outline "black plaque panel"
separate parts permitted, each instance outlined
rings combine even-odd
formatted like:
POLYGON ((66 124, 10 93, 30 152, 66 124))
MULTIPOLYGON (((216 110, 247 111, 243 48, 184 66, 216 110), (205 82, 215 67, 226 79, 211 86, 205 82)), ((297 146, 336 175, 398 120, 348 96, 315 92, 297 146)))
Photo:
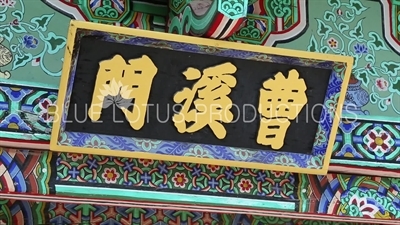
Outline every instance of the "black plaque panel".
POLYGON ((313 107, 317 104, 323 104, 331 71, 326 69, 322 69, 223 57, 203 54, 183 52, 157 48, 129 45, 104 41, 93 37, 85 37, 81 40, 74 83, 65 131, 91 133, 172 141, 218 145, 242 148, 273 150, 268 146, 259 145, 256 141, 260 115, 256 110, 259 103, 259 91, 264 81, 274 76, 278 72, 282 72, 286 77, 290 69, 296 69, 305 81, 307 86, 306 94, 308 99, 308 105, 302 109, 297 119, 292 121, 287 131, 284 145, 279 151, 310 154, 312 149, 318 124, 315 120, 319 120, 321 113, 321 106, 313 107), (185 87, 191 88, 196 81, 187 81, 183 73, 189 66, 200 70, 226 62, 231 62, 238 68, 234 75, 238 81, 229 96, 232 101, 239 108, 232 108, 235 123, 223 124, 227 132, 226 137, 221 140, 216 138, 214 134, 208 126, 196 132, 182 134, 177 131, 172 120, 174 103, 173 98, 176 92, 180 91, 185 87), (140 130, 136 131, 131 128, 124 115, 117 107, 110 107, 102 111, 100 122, 92 122, 87 115, 87 111, 90 105, 100 61, 110 59, 117 54, 123 56, 125 60, 138 58, 144 55, 149 56, 158 68, 158 72, 153 81, 148 103, 159 107, 149 107, 145 124, 140 130), (243 111, 244 105, 254 105, 243 111))

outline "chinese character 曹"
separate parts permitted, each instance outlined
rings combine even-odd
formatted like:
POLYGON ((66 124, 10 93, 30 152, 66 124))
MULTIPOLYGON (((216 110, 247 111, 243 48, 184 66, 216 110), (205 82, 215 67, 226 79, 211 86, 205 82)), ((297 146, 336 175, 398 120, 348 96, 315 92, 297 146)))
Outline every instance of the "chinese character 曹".
POLYGON ((258 111, 262 116, 257 138, 257 143, 263 145, 270 145, 275 150, 279 149, 283 146, 286 132, 291 123, 290 121, 296 118, 308 100, 305 92, 307 88, 304 79, 299 78, 299 73, 294 69, 289 71, 288 78, 285 78, 281 72, 277 73, 273 79, 269 79, 263 83, 263 88, 260 89, 260 94, 258 111))
POLYGON ((179 113, 173 116, 173 120, 178 132, 183 133, 185 132, 192 133, 197 131, 208 125, 218 139, 223 139, 226 135, 226 131, 221 122, 230 123, 233 119, 233 115, 230 110, 232 106, 232 102, 228 95, 236 84, 236 79, 232 74, 236 72, 237 68, 231 63, 225 63, 204 69, 202 74, 198 69, 193 68, 189 68, 183 73, 186 77, 187 80, 198 80, 191 89, 185 88, 181 91, 176 93, 174 97, 174 103, 181 103, 185 101, 181 110, 179 113), (195 122, 191 125, 187 126, 186 122, 195 122), (194 109, 189 110, 193 102, 194 106, 194 109), (195 97, 197 93, 198 98, 195 97))
POLYGON ((119 55, 115 55, 112 59, 106 60, 100 62, 91 104, 88 114, 92 121, 98 121, 100 118, 102 109, 107 107, 112 103, 116 104, 122 111, 133 129, 138 130, 144 125, 145 117, 147 108, 147 104, 153 79, 157 73, 158 69, 157 68, 149 57, 144 54, 141 58, 131 59, 127 63, 123 57, 119 55), (132 104, 133 98, 135 102, 133 109, 129 109, 132 104))

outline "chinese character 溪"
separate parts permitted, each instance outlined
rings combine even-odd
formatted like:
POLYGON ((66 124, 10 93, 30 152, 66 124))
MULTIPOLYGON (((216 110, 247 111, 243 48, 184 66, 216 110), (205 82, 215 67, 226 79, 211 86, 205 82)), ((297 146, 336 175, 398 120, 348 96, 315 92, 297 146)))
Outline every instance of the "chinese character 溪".
POLYGON ((231 63, 225 63, 204 69, 202 74, 198 69, 193 68, 189 68, 183 73, 186 77, 187 80, 197 80, 192 89, 186 88, 174 95, 174 103, 181 103, 185 101, 181 110, 179 113, 173 116, 173 120, 178 132, 183 133, 185 132, 192 133, 197 131, 208 125, 218 139, 223 139, 226 135, 226 131, 221 122, 228 123, 233 120, 233 115, 230 110, 232 106, 232 102, 228 95, 236 84, 236 79, 232 74, 236 72, 237 68, 231 63), (195 122, 191 125, 187 126, 186 122, 195 122), (194 109, 190 109, 192 102, 194 105, 194 109), (196 99, 196 93, 198 97, 196 99))

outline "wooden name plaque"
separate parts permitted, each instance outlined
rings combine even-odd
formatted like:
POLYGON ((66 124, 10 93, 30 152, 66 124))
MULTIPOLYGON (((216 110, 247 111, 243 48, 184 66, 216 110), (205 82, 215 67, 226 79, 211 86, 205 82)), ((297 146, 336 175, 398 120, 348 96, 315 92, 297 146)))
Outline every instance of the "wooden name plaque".
POLYGON ((314 53, 220 41, 77 21, 71 21, 56 114, 51 141, 51 150, 67 152, 188 162, 316 174, 326 174, 353 62, 351 57, 314 53))

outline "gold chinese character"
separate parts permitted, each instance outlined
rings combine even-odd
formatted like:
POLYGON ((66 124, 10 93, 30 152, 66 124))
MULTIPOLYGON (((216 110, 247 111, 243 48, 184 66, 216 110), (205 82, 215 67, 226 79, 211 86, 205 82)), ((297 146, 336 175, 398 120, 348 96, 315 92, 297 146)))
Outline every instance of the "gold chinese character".
POLYGON ((286 132, 291 122, 289 121, 296 118, 308 100, 305 92, 307 88, 304 79, 300 79, 297 71, 293 69, 289 71, 289 75, 286 79, 281 72, 277 73, 274 77, 274 79, 268 79, 263 84, 263 88, 260 89, 260 94, 258 111, 262 116, 258 132, 257 143, 263 145, 270 145, 273 149, 278 150, 283 146, 286 132))
POLYGON ((153 79, 157 73, 158 69, 157 68, 149 57, 144 54, 141 58, 131 59, 127 63, 123 57, 117 54, 112 59, 100 61, 91 105, 88 111, 89 117, 94 121, 98 121, 100 118, 102 109, 107 107, 114 102, 122 111, 133 129, 139 130, 144 124, 148 100, 153 79), (134 98, 134 105, 131 103, 134 98), (131 105, 133 108, 129 109, 131 105))
POLYGON ((194 84, 193 89, 185 88, 181 91, 176 93, 174 97, 174 103, 181 103, 185 101, 180 112, 174 115, 173 119, 175 126, 180 133, 188 132, 189 133, 195 132, 208 125, 218 139, 223 139, 226 135, 226 131, 221 122, 228 123, 233 121, 233 115, 230 110, 232 106, 232 101, 227 95, 231 92, 231 88, 235 87, 236 83, 236 79, 232 74, 236 72, 237 68, 231 63, 225 63, 204 69, 202 74, 198 69, 190 67, 183 73, 187 80, 199 80, 194 84), (194 122, 191 126, 187 127, 186 122, 194 122), (194 109, 190 109, 192 103, 194 103, 194 109), (196 93, 199 97, 195 100, 196 93))

